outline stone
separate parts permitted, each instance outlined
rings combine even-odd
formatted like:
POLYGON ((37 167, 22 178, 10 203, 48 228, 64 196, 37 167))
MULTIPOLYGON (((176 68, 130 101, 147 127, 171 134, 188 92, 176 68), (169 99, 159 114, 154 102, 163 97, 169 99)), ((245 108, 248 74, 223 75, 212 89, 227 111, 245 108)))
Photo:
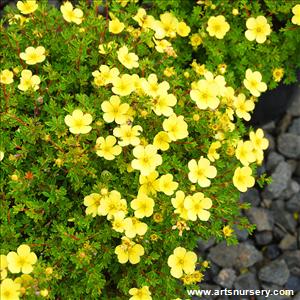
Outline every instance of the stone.
POLYGON ((289 295, 274 295, 274 291, 280 291, 284 288, 278 285, 266 283, 262 283, 261 285, 261 289, 264 290, 271 291, 267 299, 265 296, 261 296, 257 297, 257 300, 266 300, 264 299, 273 300, 287 300, 291 299, 289 295))
POLYGON ((295 194, 291 199, 289 199, 286 203, 286 209, 290 212, 292 213, 297 212, 299 213, 300 211, 300 193, 295 194))
POLYGON ((282 258, 284 259, 289 269, 291 274, 296 276, 300 276, 300 250, 296 250, 292 251, 285 251, 281 257, 282 258))
POLYGON ((274 223, 274 220, 272 214, 269 210, 262 208, 258 208, 254 207, 245 212, 247 213, 246 214, 249 219, 251 223, 256 224, 256 227, 257 231, 272 231, 274 223))
POLYGON ((287 234, 281 241, 279 244, 279 248, 284 251, 285 250, 296 250, 297 248, 297 241, 296 236, 289 234, 287 234))
POLYGON ((240 201, 243 202, 251 203, 252 206, 258 206, 260 202, 260 196, 258 190, 254 188, 250 188, 252 189, 249 189, 244 193, 241 194, 240 201))
POLYGON ((293 298, 293 300, 300 300, 300 292, 298 292, 293 298))
POLYGON ((266 137, 269 142, 269 145, 267 149, 267 151, 271 151, 275 149, 276 143, 274 137, 270 134, 266 132, 265 133, 265 139, 266 137))
POLYGON ((294 174, 294 172, 295 172, 297 168, 298 160, 296 159, 287 159, 286 162, 291 166, 292 174, 294 174))
POLYGON ((281 253, 281 251, 277 244, 272 244, 266 247, 268 248, 265 249, 265 253, 264 254, 268 259, 273 260, 278 257, 281 253))
POLYGON ((284 289, 293 290, 295 292, 300 292, 300 277, 298 276, 291 275, 288 279, 288 280, 284 287, 286 288, 284 289))
POLYGON ((255 239, 257 244, 261 246, 261 245, 265 245, 269 244, 272 240, 273 239, 273 235, 271 231, 263 231, 261 232, 257 232, 255 235, 255 239))
POLYGON ((247 273, 239 275, 236 279, 234 283, 234 288, 240 290, 252 289, 257 290, 259 289, 259 284, 255 274, 251 273, 252 272, 247 272, 247 273))
POLYGON ((294 95, 294 98, 289 108, 288 109, 288 113, 293 116, 295 117, 299 117, 300 115, 300 88, 298 87, 297 86, 297 90, 294 95))
POLYGON ((235 224, 233 227, 233 228, 239 242, 242 242, 247 240, 249 235, 248 231, 245 229, 240 230, 235 224))
POLYGON ((300 158, 300 137, 295 134, 289 133, 284 133, 280 135, 279 136, 277 140, 277 145, 279 152, 288 158, 300 158))
POLYGON ((269 171, 273 171, 280 162, 284 161, 284 157, 280 154, 274 151, 273 151, 269 153, 266 160, 266 170, 269 171))
POLYGON ((299 194, 300 196, 300 186, 298 182, 294 180, 291 180, 288 185, 287 189, 283 191, 282 195, 280 196, 284 199, 288 199, 290 198, 295 194, 299 194))
POLYGON ((224 242, 221 243, 211 248, 209 252, 208 258, 210 259, 219 266, 223 267, 224 268, 228 268, 232 267, 235 263, 238 255, 237 248, 238 250, 238 246, 234 245, 235 246, 229 246, 224 242))
POLYGON ((263 258, 262 253, 257 250, 254 246, 248 243, 242 243, 238 245, 238 255, 236 259, 235 267, 239 269, 242 269, 247 268, 262 260, 263 258))
POLYGON ((214 245, 215 241, 215 239, 214 238, 210 238, 210 239, 206 241, 201 239, 200 238, 197 242, 198 249, 200 253, 203 253, 208 249, 214 245))
POLYGON ((265 132, 273 133, 276 128, 276 125, 274 121, 270 121, 272 122, 269 122, 263 125, 262 128, 265 134, 267 133, 265 132))
POLYGON ((276 284, 283 286, 287 281, 289 277, 290 273, 290 272, 286 263, 283 259, 279 259, 281 260, 276 260, 271 262, 265 266, 260 269, 258 275, 259 279, 266 282, 276 284))
POLYGON ((277 166, 272 174, 271 173, 272 179, 272 183, 267 186, 264 191, 264 197, 267 198, 272 198, 270 199, 278 198, 281 194, 287 187, 292 175, 292 171, 291 167, 287 162, 283 161, 281 161, 277 166))
POLYGON ((215 279, 215 282, 219 285, 226 288, 230 288, 232 287, 234 282, 236 278, 236 272, 231 268, 225 268, 221 270, 215 279))
POLYGON ((273 216, 275 221, 275 225, 279 226, 282 230, 283 228, 292 233, 295 232, 296 226, 297 224, 292 214, 286 211, 285 210, 285 202, 282 200, 276 200, 278 201, 273 201, 271 209, 273 213, 273 216))

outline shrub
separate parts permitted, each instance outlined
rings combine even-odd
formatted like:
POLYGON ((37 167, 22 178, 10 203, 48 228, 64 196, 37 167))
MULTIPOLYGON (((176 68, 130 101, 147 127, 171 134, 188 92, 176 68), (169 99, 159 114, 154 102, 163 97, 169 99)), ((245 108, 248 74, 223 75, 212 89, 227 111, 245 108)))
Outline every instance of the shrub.
MULTIPOLYGON (((195 7, 191 20, 177 9, 172 12, 164 12, 158 21, 158 7, 151 15, 131 1, 114 1, 105 7, 105 16, 98 15, 98 4, 91 7, 82 1, 76 9, 68 1, 58 10, 41 3, 18 1, 18 12, 10 7, 1 23, 1 105, 2 142, 1 147, 1 222, 2 253, 1 260, 1 298, 8 299, 13 296, 34 299, 39 296, 55 299, 133 299, 173 299, 186 296, 185 287, 193 288, 202 280, 203 272, 210 264, 195 255, 194 249, 199 238, 206 240, 212 237, 233 244, 238 242, 233 228, 246 229, 250 232, 255 228, 239 213, 250 205, 238 203, 239 194, 255 184, 255 178, 260 185, 269 180, 256 174, 256 166, 262 162, 263 152, 269 145, 261 130, 246 129, 242 120, 249 120, 257 98, 270 82, 270 73, 250 61, 239 65, 235 59, 228 66, 228 72, 216 65, 224 62, 221 53, 217 62, 211 63, 217 52, 226 50, 223 38, 230 36, 244 40, 239 22, 226 25, 228 18, 210 19, 213 32, 214 21, 225 27, 223 32, 207 39, 208 54, 206 68, 195 62, 189 67, 192 57, 188 44, 194 33, 196 14, 200 7, 195 7)), ((271 52, 265 47, 254 50, 256 44, 245 41, 241 47, 256 59, 257 51, 271 52)), ((202 26, 209 22, 206 15, 202 26)), ((202 36, 204 46, 206 38, 202 36)))

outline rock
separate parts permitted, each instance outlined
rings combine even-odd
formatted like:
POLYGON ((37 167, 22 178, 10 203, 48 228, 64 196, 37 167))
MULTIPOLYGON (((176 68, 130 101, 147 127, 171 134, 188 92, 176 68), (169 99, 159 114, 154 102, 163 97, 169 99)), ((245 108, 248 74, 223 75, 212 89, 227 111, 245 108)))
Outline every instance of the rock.
POLYGON ((264 290, 269 292, 269 296, 268 297, 264 296, 266 295, 257 297, 258 300, 266 300, 264 299, 273 300, 287 300, 291 299, 289 295, 290 294, 282 295, 277 295, 278 291, 284 290, 283 289, 281 286, 273 284, 263 283, 262 283, 261 287, 263 291, 264 290), (275 292, 276 294, 273 293, 275 292))
POLYGON ((262 260, 263 256, 262 255, 254 246, 247 243, 242 243, 238 245, 238 255, 236 261, 235 266, 239 269, 247 268, 262 260))
POLYGON ((300 292, 300 278, 299 276, 295 276, 291 275, 288 279, 288 280, 284 287, 286 288, 284 289, 293 290, 295 292, 300 292))
POLYGON ((230 288, 232 287, 234 282, 236 278, 236 273, 233 269, 229 268, 225 268, 221 270, 215 279, 215 282, 219 285, 226 288, 230 288))
POLYGON ((251 289, 258 290, 259 288, 259 284, 256 277, 253 273, 249 272, 248 272, 237 277, 234 283, 234 288, 238 290, 242 290, 251 289))
POLYGON ((275 149, 276 144, 275 141, 274 137, 270 134, 266 132, 265 133, 265 139, 266 137, 269 142, 269 145, 267 149, 268 152, 269 150, 269 152, 275 149))
POLYGON ((252 189, 248 189, 245 193, 242 193, 241 196, 240 201, 243 202, 251 203, 252 206, 258 206, 260 202, 260 196, 258 190, 254 188, 250 188, 252 189))
POLYGON ((278 149, 280 153, 289 158, 300 158, 300 136, 290 133, 283 133, 278 137, 277 142, 278 149))
POLYGON ((272 183, 267 186, 264 191, 264 197, 273 199, 274 198, 278 198, 285 189, 287 188, 292 174, 292 170, 290 165, 284 161, 281 161, 275 169, 273 173, 271 174, 272 178, 272 183))
POLYGON ((236 234, 237 238, 239 242, 242 242, 247 240, 249 235, 248 231, 245 229, 241 230, 237 228, 239 227, 235 226, 233 226, 234 231, 236 234))
POLYGON ((293 298, 293 300, 300 300, 300 292, 298 292, 293 298))
POLYGON ((294 159, 287 159, 286 162, 291 166, 292 174, 294 174, 294 172, 295 172, 297 168, 298 160, 294 159))
POLYGON ((264 231, 260 232, 257 232, 255 235, 255 239, 257 244, 260 245, 265 245, 269 244, 272 240, 273 239, 273 235, 271 231, 264 231))
POLYGON ((300 250, 296 250, 292 251, 285 251, 281 257, 284 259, 292 275, 299 276, 300 276, 300 250))
POLYGON ((294 212, 300 212, 300 193, 298 193, 294 195, 291 199, 286 202, 286 209, 291 212, 293 213, 294 212))
POLYGON ((215 239, 213 238, 208 239, 210 240, 205 241, 201 239, 198 240, 197 243, 198 248, 199 252, 203 253, 204 252, 208 249, 214 245, 215 241, 215 239))
POLYGON ((267 247, 265 251, 265 255, 267 259, 268 257, 268 259, 273 260, 278 257, 281 253, 280 249, 277 244, 273 244, 268 246, 267 247))
POLYGON ((224 268, 228 268, 233 266, 235 264, 238 254, 237 250, 239 246, 227 246, 225 242, 223 242, 211 248, 209 253, 208 258, 218 265, 224 268))
POLYGON ((280 196, 284 199, 288 199, 291 198, 294 194, 298 194, 300 191, 300 185, 295 180, 291 180, 288 185, 287 189, 283 191, 282 195, 280 196))
POLYGON ((280 121, 276 129, 276 132, 277 134, 281 134, 287 131, 287 130, 290 125, 292 120, 292 116, 288 113, 286 113, 280 121))
POLYGON ((284 157, 280 154, 274 151, 271 151, 267 157, 266 164, 266 170, 269 171, 273 171, 278 164, 283 161, 284 161, 284 157))
POLYGON ((270 121, 272 122, 267 123, 262 126, 262 128, 264 132, 264 133, 269 132, 269 133, 273 133, 276 128, 276 125, 274 121, 270 121))
POLYGON ((300 88, 298 87, 294 97, 293 101, 288 109, 288 113, 293 116, 295 117, 299 117, 300 115, 300 88))
POLYGON ((287 234, 281 241, 279 245, 279 248, 284 251, 285 250, 296 250, 297 248, 297 243, 296 236, 289 234, 287 234))
POLYGON ((251 223, 256 224, 256 227, 257 231, 272 231, 274 223, 274 220, 272 215, 270 211, 263 208, 258 208, 254 207, 245 212, 247 213, 246 214, 249 219, 251 223))
POLYGON ((277 284, 281 286, 283 286, 287 281, 289 277, 290 273, 288 267, 286 263, 283 259, 279 259, 281 260, 277 260, 273 261, 260 269, 258 275, 259 279, 266 282, 277 284))
POLYGON ((292 233, 295 232, 296 226, 297 224, 292 214, 284 210, 285 206, 285 202, 282 200, 276 200, 278 201, 273 201, 272 206, 271 208, 273 212, 273 216, 275 221, 275 225, 277 225, 281 228, 285 228, 288 231, 292 233))

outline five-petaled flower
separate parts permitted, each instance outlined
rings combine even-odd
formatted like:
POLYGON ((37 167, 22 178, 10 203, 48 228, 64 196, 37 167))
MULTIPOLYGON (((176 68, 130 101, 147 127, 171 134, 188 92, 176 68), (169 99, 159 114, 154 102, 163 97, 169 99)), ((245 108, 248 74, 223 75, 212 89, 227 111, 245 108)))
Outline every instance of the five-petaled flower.
POLYGON ((31 65, 32 65, 43 62, 45 59, 45 49, 43 46, 39 46, 35 48, 30 46, 25 49, 25 52, 21 52, 20 54, 20 58, 23 60, 25 60, 26 64, 31 65))
POLYGON ((257 43, 263 43, 265 42, 268 35, 270 35, 271 31, 270 25, 268 24, 267 19, 263 16, 259 16, 256 18, 251 17, 247 20, 246 25, 248 30, 245 33, 246 38, 250 41, 252 41, 256 40, 257 43))
POLYGON ((17 3, 17 7, 23 15, 24 14, 29 14, 33 13, 38 7, 38 3, 37 5, 36 0, 29 0, 25 1, 18 1, 17 3))
POLYGON ((82 23, 83 16, 83 12, 81 9, 77 8, 74 9, 72 3, 68 1, 66 1, 60 8, 61 11, 65 20, 70 23, 73 22, 77 24, 78 25, 82 23))
POLYGON ((77 109, 73 111, 72 115, 67 115, 64 120, 66 124, 69 128, 70 132, 74 134, 86 134, 90 132, 92 128, 93 127, 89 126, 92 122, 92 116, 89 114, 83 114, 82 110, 77 109))

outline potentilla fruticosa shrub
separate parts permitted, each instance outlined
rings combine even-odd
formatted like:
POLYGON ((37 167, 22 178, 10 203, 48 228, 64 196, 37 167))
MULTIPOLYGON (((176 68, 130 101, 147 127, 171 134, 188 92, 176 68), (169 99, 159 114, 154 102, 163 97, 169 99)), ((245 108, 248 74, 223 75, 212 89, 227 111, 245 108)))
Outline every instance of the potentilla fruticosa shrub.
MULTIPOLYGON (((189 22, 168 11, 156 18, 134 2, 114 1, 104 6, 105 16, 98 15, 97 3, 90 7, 83 1, 76 7, 66 1, 59 10, 47 6, 46 2, 18 1, 16 9, 9 8, 1 24, 1 159, 1 300, 44 297, 55 299, 129 299, 133 300, 186 298, 185 289, 196 287, 209 263, 198 257, 195 250, 197 239, 207 240, 213 236, 218 241, 226 240, 229 245, 237 243, 235 229, 246 229, 250 232, 255 228, 239 213, 250 205, 238 202, 240 192, 244 192, 257 182, 262 185, 268 178, 256 175, 256 169, 263 159, 263 151, 269 146, 261 129, 247 130, 243 124, 243 120, 249 120, 257 98, 268 88, 265 79, 255 65, 249 64, 239 85, 231 85, 230 76, 223 70, 207 66, 201 75, 194 66, 186 63, 192 58, 186 47, 191 37, 189 22)), ((295 21, 299 23, 299 10, 297 5, 293 10, 295 21)), ((227 35, 234 27, 225 25, 227 35)), ((238 67, 238 62, 232 61, 232 67, 238 67)))
MULTIPOLYGON (((157 18, 167 10, 172 10, 177 17, 186 20, 191 29, 188 39, 191 41, 181 50, 191 52, 194 59, 192 63, 196 71, 201 76, 206 69, 219 69, 219 73, 226 72, 226 81, 237 88, 243 79, 247 68, 252 67, 259 71, 270 89, 277 87, 280 82, 289 84, 297 81, 296 72, 300 67, 300 53, 299 14, 300 0, 269 0, 259 1, 236 0, 232 1, 216 0, 209 0, 157 1, 145 0, 142 2, 150 8, 149 13, 153 13, 157 18)), ((172 24, 164 16, 162 22, 172 24)))

